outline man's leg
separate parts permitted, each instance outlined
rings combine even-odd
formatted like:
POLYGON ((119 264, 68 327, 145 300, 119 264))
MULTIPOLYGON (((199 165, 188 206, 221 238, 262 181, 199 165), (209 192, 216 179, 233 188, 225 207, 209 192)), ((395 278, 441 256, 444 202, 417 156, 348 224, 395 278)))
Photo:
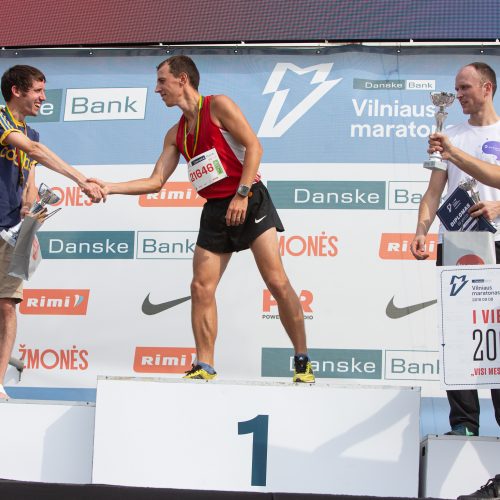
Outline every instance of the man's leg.
POLYGON ((479 430, 479 422, 480 408, 477 390, 450 390, 446 391, 450 406, 450 410, 449 419, 453 434, 469 435, 468 432, 478 436, 479 430))
POLYGON ((307 353, 307 350, 303 311, 298 297, 291 285, 285 272, 279 252, 276 228, 270 228, 254 240, 250 246, 260 273, 267 287, 277 302, 280 319, 292 343, 296 353, 307 353))
MULTIPOLYGON (((8 365, 16 336, 17 321, 16 314, 16 302, 14 299, 6 298, 0 298, 0 385, 3 385, 5 375, 8 365)), ((0 392, 0 399, 4 399, 6 397, 5 393, 0 392)))
POLYGON ((217 332, 217 310, 215 298, 215 291, 231 257, 232 253, 217 254, 196 246, 193 259, 193 279, 191 285, 192 311, 192 325, 195 341, 198 361, 214 366, 214 349, 217 332))

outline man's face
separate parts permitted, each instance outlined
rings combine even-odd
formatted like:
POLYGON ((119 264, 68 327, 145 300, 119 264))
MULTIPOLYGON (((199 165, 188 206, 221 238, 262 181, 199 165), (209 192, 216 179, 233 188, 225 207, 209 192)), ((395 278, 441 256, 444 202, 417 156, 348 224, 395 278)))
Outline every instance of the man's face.
POLYGON ((17 106, 24 116, 34 116, 38 115, 41 106, 46 99, 45 90, 45 82, 41 81, 32 81, 32 85, 28 91, 24 92, 14 87, 13 92, 17 99, 17 106))
POLYGON ((182 94, 183 85, 181 76, 175 77, 170 71, 168 64, 164 64, 157 72, 157 82, 155 92, 159 94, 166 105, 169 107, 175 106, 177 103, 179 98, 182 94))
POLYGON ((456 77, 455 84, 455 89, 457 93, 457 97, 462 107, 464 114, 471 115, 475 114, 481 111, 487 101, 486 97, 489 93, 486 88, 486 83, 482 83, 481 80, 480 75, 474 67, 468 66, 460 70, 456 77))

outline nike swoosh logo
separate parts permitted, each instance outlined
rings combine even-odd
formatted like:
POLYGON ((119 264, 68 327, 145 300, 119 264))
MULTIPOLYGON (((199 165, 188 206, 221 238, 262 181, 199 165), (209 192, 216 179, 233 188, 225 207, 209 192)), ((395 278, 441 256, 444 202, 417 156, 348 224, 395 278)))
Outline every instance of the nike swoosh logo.
POLYGON ((142 304, 142 312, 146 315, 154 315, 162 312, 178 305, 186 301, 190 300, 191 297, 189 296, 173 300, 157 304, 152 304, 149 299, 150 295, 149 293, 142 304))
POLYGON ((386 315, 391 319, 398 319, 404 317, 428 307, 437 303, 437 300, 433 300, 404 307, 399 307, 395 306, 394 301, 394 297, 392 297, 386 308, 386 315))
POLYGON ((264 216, 259 219, 255 219, 255 223, 257 224, 261 222, 261 221, 267 217, 267 215, 264 216))

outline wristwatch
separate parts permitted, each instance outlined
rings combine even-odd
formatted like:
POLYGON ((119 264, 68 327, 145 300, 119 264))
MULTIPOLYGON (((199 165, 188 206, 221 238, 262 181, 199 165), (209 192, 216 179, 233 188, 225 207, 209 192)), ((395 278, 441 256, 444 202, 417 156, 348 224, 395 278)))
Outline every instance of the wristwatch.
POLYGON ((238 194, 243 197, 247 197, 250 191, 250 187, 246 185, 242 184, 238 186, 237 194, 238 194))

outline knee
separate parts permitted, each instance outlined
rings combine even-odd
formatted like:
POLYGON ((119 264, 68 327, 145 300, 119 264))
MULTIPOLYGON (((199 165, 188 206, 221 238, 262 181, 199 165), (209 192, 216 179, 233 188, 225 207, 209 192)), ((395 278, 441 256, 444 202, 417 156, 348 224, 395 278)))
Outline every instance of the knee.
POLYGON ((206 302, 212 300, 215 294, 215 288, 195 279, 191 283, 191 297, 193 302, 206 302))
POLYGON ((283 299, 290 297, 290 293, 294 293, 289 282, 286 278, 281 278, 272 278, 267 281, 266 284, 269 290, 272 295, 278 302, 283 299))
POLYGON ((4 316, 5 317, 9 315, 15 315, 16 311, 16 301, 12 299, 8 298, 0 298, 0 315, 4 316))

